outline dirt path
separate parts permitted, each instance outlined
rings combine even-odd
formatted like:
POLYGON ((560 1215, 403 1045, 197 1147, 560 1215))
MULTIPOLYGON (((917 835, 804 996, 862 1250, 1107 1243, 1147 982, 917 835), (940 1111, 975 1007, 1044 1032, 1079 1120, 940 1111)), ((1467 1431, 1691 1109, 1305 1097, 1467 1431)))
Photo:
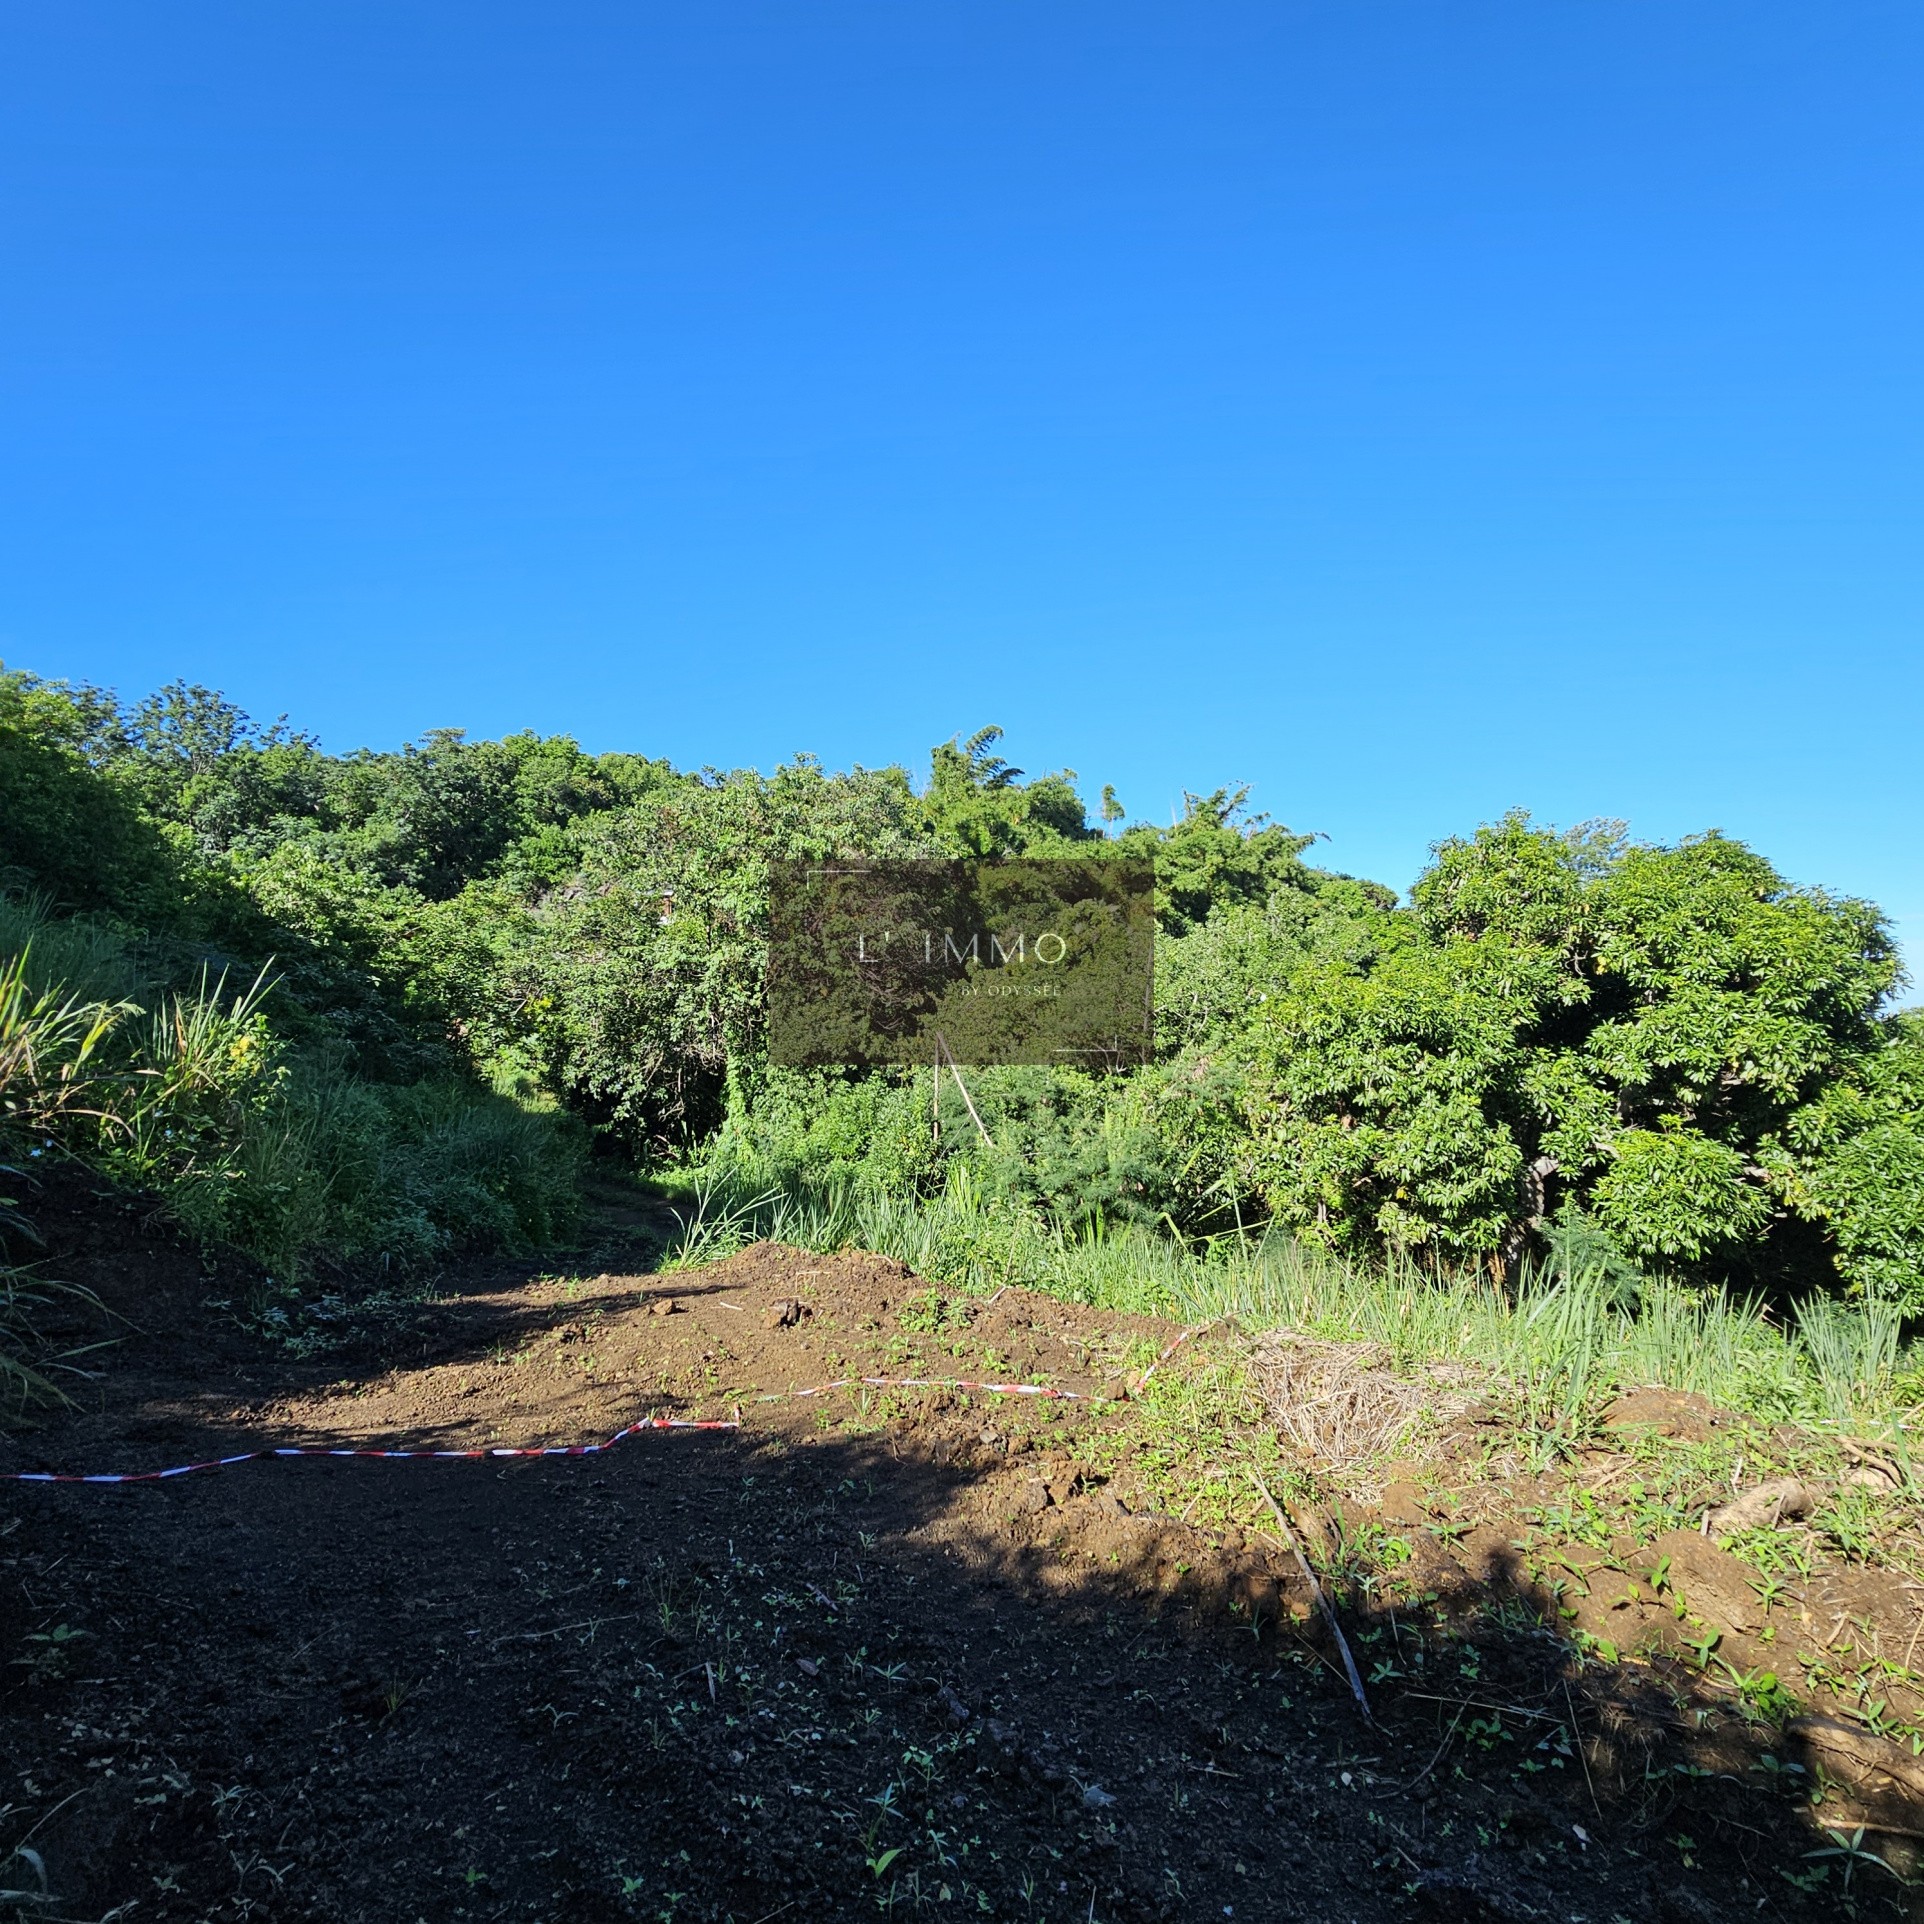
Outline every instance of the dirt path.
MULTIPOLYGON (((1129 1357, 1171 1332, 1015 1291, 972 1313, 946 1312, 898 1264, 761 1247, 692 1275, 490 1279, 405 1332, 406 1367, 275 1366, 243 1338, 132 1347, 89 1410, 0 1449, 0 1467, 142 1467, 270 1440, 452 1447, 564 1443, 609 1433, 645 1411, 740 1418, 739 1431, 642 1434, 602 1457, 422 1463, 284 1461, 119 1490, 11 1485, 0 1498, 0 1852, 27 1841, 60 1900, 22 1915, 198 1920, 796 1920, 930 1912, 1014 1919, 1658 1919, 1841 1915, 1839 1865, 1807 1895, 1823 1835, 1740 1757, 1723 1773, 1664 1750, 1676 1707, 1578 1702, 1563 1647, 1514 1625, 1444 1645, 1395 1620, 1358 1634, 1383 1726, 1358 1719, 1280 1546, 1210 1538, 1172 1518, 1133 1515, 1085 1465, 1135 1420, 1113 1391, 1129 1357), (846 1375, 996 1377, 1083 1392, 1078 1401, 925 1390, 758 1400, 846 1375)), ((1862 1916, 1909 1915, 1890 1874, 1861 1867, 1847 1894, 1862 1916)))

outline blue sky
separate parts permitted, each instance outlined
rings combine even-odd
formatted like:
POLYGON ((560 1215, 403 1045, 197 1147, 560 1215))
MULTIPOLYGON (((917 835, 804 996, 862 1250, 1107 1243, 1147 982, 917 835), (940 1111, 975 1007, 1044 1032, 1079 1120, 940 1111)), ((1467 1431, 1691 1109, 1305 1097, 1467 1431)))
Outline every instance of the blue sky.
POLYGON ((1406 886, 1433 840, 1520 804, 1557 823, 1614 815, 1656 840, 1720 825, 1803 879, 1879 899, 1924 954, 1917 772, 1924 600, 1924 17, 1911 5, 1650 4, 834 4, 99 5, 7 9, 0 72, 0 659, 133 692, 182 675, 314 728, 329 746, 390 745, 435 725, 553 730, 700 765, 911 761, 954 731, 1001 722, 1014 761, 1113 782, 1134 814, 1166 818, 1184 789, 1248 781, 1258 807, 1329 836, 1323 860, 1406 886))

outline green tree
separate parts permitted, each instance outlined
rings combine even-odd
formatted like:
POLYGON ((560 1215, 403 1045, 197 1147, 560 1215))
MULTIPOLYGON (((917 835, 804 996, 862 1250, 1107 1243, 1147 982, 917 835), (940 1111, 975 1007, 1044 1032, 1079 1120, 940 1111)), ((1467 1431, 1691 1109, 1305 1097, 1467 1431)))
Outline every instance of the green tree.
POLYGON ((1899 978, 1886 924, 1870 905, 1788 885, 1760 856, 1716 833, 1665 848, 1630 845, 1611 827, 1558 836, 1517 815, 1441 846, 1405 909, 1378 912, 1361 942, 1305 958, 1260 1010, 1246 1046, 1257 1166, 1270 1203, 1284 1220, 1346 1248, 1393 1243, 1508 1267, 1559 1202, 1590 1210, 1625 1250, 1646 1260, 1727 1266, 1754 1257, 1763 1234, 1809 1201, 1786 1177, 1783 1146, 1802 1111, 1877 1047, 1877 1012, 1899 978))
POLYGON ((1924 1310, 1924 1011, 1912 1010, 1880 1023, 1876 1044, 1813 1102, 1797 1112, 1767 1159, 1782 1190, 1804 1214, 1823 1224, 1834 1240, 1839 1272, 1859 1289, 1900 1300, 1913 1311, 1924 1310))
POLYGON ((1091 829, 1071 770, 1023 781, 1023 772, 993 752, 1004 730, 989 725, 962 742, 956 738, 932 750, 930 779, 920 798, 920 813, 935 852, 978 858, 1038 855, 1100 838, 1100 831, 1091 829))
POLYGON ((1303 886, 1309 874, 1300 856, 1316 839, 1246 812, 1247 787, 1186 795, 1182 819, 1166 830, 1147 824, 1124 831, 1115 844, 1121 851, 1152 859, 1156 867, 1159 919, 1166 932, 1180 935, 1205 920, 1213 910, 1267 902, 1278 889, 1303 886))
POLYGON ((88 688, 72 689, 0 667, 0 886, 38 891, 70 909, 114 911, 137 919, 176 921, 200 890, 186 851, 142 808, 138 797, 121 792, 102 778, 98 765, 118 737, 118 716, 110 697, 88 688))
POLYGON ((916 800, 900 769, 830 775, 805 756, 765 777, 750 771, 689 783, 594 819, 581 833, 581 866, 567 881, 532 900, 522 934, 504 961, 503 984, 549 1084, 596 1121, 658 1145, 685 1142, 717 1127, 726 1111, 731 1068, 749 1070, 760 1061, 769 869, 776 860, 928 853, 916 800))

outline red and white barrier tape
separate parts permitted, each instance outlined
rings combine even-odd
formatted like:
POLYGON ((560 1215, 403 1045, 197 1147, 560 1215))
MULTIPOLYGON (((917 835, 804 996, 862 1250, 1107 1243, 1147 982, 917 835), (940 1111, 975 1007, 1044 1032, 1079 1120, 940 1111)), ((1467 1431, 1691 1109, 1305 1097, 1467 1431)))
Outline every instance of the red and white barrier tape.
POLYGON ((843 1389, 863 1387, 874 1388, 951 1389, 992 1395, 1022 1396, 1060 1400, 1091 1400, 1083 1394, 1044 1385, 979 1382, 956 1378, 916 1379, 863 1376, 842 1379, 809 1388, 760 1395, 754 1400, 761 1402, 810 1398, 843 1389))
POLYGON ((650 1430, 734 1431, 740 1426, 732 1420, 706 1420, 658 1417, 644 1418, 624 1428, 605 1442, 567 1445, 428 1450, 395 1450, 358 1447, 272 1447, 152 1471, 132 1473, 7 1472, 0 1480, 43 1483, 123 1484, 165 1480, 253 1461, 275 1458, 364 1458, 386 1460, 471 1460, 495 1458, 582 1457, 604 1453, 629 1437, 650 1430))
MULTIPOLYGON (((631 1436, 650 1431, 738 1431, 737 1420, 652 1417, 632 1423, 604 1442, 554 1446, 488 1447, 461 1449, 384 1449, 361 1447, 284 1446, 264 1448, 152 1471, 123 1473, 0 1472, 0 1481, 111 1485, 160 1481, 274 1458, 314 1458, 441 1461, 551 1457, 585 1457, 604 1453, 631 1436)), ((869 1376, 843 1379, 803 1389, 764 1394, 755 1399, 762 1403, 810 1398, 850 1388, 950 1389, 992 1395, 1075 1401, 1090 1401, 1084 1394, 1044 1385, 979 1382, 956 1378, 916 1379, 869 1376)))
POLYGON ((1143 1373, 1134 1386, 1138 1395, 1153 1377, 1184 1343, 1216 1325, 1212 1322, 1185 1328, 1164 1348, 1154 1362, 1143 1373))

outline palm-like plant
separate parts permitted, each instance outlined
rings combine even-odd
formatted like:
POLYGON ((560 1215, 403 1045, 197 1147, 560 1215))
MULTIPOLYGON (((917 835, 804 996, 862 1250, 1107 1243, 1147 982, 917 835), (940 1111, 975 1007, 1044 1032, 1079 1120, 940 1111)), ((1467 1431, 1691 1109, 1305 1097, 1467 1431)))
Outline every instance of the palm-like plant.
POLYGON ((133 1004, 90 1001, 52 989, 36 992, 28 980, 29 951, 23 950, 0 968, 0 1129, 12 1135, 29 1135, 73 1116, 99 1116, 102 1112, 97 1102, 101 1049, 126 1016, 136 1012, 133 1004))

